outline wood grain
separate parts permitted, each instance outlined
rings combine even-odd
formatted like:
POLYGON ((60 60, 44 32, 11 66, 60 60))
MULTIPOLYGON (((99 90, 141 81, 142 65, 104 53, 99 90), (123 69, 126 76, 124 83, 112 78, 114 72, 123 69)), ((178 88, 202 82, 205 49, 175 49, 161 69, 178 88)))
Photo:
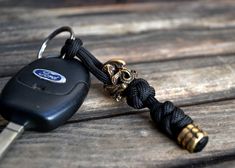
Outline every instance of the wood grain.
MULTIPOLYGON (((203 152, 195 154, 191 154, 181 149, 178 145, 161 133, 157 129, 150 120, 147 109, 135 110, 127 106, 124 102, 116 103, 102 91, 102 84, 92 76, 92 86, 88 96, 81 108, 76 113, 66 124, 50 133, 39 133, 27 131, 12 147, 0 164, 0 168, 24 167, 28 168, 81 167, 194 167, 218 167, 233 167, 235 156, 235 126, 235 51, 234 47, 235 35, 235 2, 231 0, 214 0, 180 1, 176 0, 166 1, 157 1, 146 3, 135 3, 142 0, 126 0, 127 4, 122 3, 114 5, 115 1, 89 1, 75 0, 53 2, 44 0, 37 2, 26 0, 19 1, 13 0, 0 0, 0 91, 9 79, 14 74, 22 67, 36 58, 37 51, 42 41, 52 30, 63 25, 72 26, 77 34, 84 41, 84 45, 103 62, 115 57, 124 58, 128 63, 130 68, 139 71, 139 76, 147 80, 156 90, 156 96, 160 101, 171 100, 177 105, 182 107, 199 125, 209 133, 210 139, 209 144, 203 152)), ((45 55, 58 53, 67 35, 63 34, 52 43, 45 55)), ((0 130, 4 128, 6 121, 0 117, 0 130)))
MULTIPOLYGON (((86 47, 102 61, 106 61, 110 58, 117 57, 124 58, 132 63, 142 62, 144 57, 144 61, 152 61, 170 59, 175 59, 185 57, 206 56, 214 56, 234 53, 234 36, 235 32, 234 28, 235 18, 235 3, 231 0, 227 0, 222 2, 218 0, 215 1, 208 0, 204 1, 184 1, 180 3, 174 1, 169 3, 162 2, 121 5, 114 5, 87 7, 68 7, 62 8, 56 7, 50 10, 41 8, 16 5, 15 7, 10 5, 16 3, 13 1, 9 1, 9 7, 2 5, 0 12, 0 31, 0 76, 8 76, 13 74, 23 66, 36 58, 37 51, 43 39, 56 28, 65 25, 69 25, 73 27, 78 36, 82 38, 86 47)), ((53 42, 49 49, 50 53, 57 54, 64 43, 64 36, 53 42)), ((31 2, 26 0, 25 3, 31 2)))
POLYGON ((223 161, 219 162, 216 164, 211 165, 207 165, 206 168, 222 168, 220 167, 227 168, 233 168, 235 166, 235 162, 232 160, 228 160, 230 161, 223 161))
MULTIPOLYGON (((214 57, 188 58, 177 60, 166 61, 147 63, 142 63, 130 65, 130 68, 138 71, 139 76, 147 80, 156 90, 156 98, 161 101, 170 100, 178 105, 183 106, 195 104, 234 98, 235 94, 235 75, 234 71, 235 67, 235 55, 220 57, 221 56, 214 57)), ((124 114, 128 111, 132 111, 134 110, 127 106, 125 102, 118 103, 104 93, 102 87, 101 83, 92 77, 92 85, 86 100, 73 118, 81 120, 89 120, 89 118, 93 118, 124 114)), ((0 88, 2 88, 9 79, 8 77, 6 78, 0 78, 0 88)))
MULTIPOLYGON (((85 47, 89 49, 97 58, 104 62, 112 58, 121 58, 125 60, 129 63, 133 63, 157 61, 175 59, 194 57, 211 56, 211 57, 228 55, 235 52, 234 45, 235 47, 235 37, 231 35, 235 33, 235 29, 217 30, 212 31, 204 30, 186 30, 160 31, 148 32, 134 35, 114 36, 107 36, 99 37, 101 36, 88 37, 86 36, 82 37, 85 47)), ((6 42, 0 45, 0 76, 8 76, 13 74, 19 70, 23 66, 36 59, 36 55, 43 39, 39 40, 16 42, 6 42)), ((65 38, 59 38, 50 45, 48 51, 45 55, 57 55, 63 45, 65 38)))
POLYGON ((129 3, 146 2, 150 2, 155 0, 101 0, 97 1, 87 0, 57 0, 56 3, 53 1, 44 0, 40 0, 40 2, 36 1, 26 0, 19 1, 15 0, 6 1, 2 0, 1 3, 1 7, 13 7, 17 6, 19 7, 38 8, 50 8, 66 7, 70 7, 79 6, 77 7, 86 6, 91 6, 96 5, 94 6, 103 5, 115 4, 124 3, 129 3))
POLYGON ((0 40, 4 42, 5 37, 10 41, 12 40, 17 41, 21 41, 21 39, 39 39, 42 35, 46 36, 53 28, 63 25, 71 25, 81 35, 105 35, 109 34, 111 35, 135 33, 139 33, 144 31, 168 29, 198 29, 227 28, 234 27, 235 20, 234 19, 234 12, 235 4, 233 0, 227 0, 223 1, 217 0, 208 0, 204 1, 184 1, 180 3, 176 2, 162 2, 121 5, 100 6, 91 8, 81 8, 77 7, 69 8, 39 9, 35 8, 15 6, 17 7, 9 7, 3 6, 1 10, 1 24, 4 25, 0 34, 3 37, 0 40), (9 35, 9 30, 11 31, 9 35))
POLYGON ((202 126, 210 134, 210 142, 203 152, 194 154, 190 154, 186 151, 181 149, 171 140, 159 132, 149 119, 148 114, 144 113, 119 117, 67 124, 49 133, 45 133, 27 132, 19 139, 15 143, 2 161, 0 166, 3 168, 10 168, 16 165, 20 167, 36 167, 34 168, 48 167, 52 168, 57 167, 145 167, 169 167, 184 166, 184 167, 201 165, 201 160, 205 160, 207 164, 214 164, 214 159, 223 159, 225 155, 229 153, 230 157, 235 155, 233 143, 235 143, 235 124, 234 120, 235 114, 235 100, 223 102, 192 106, 183 109, 194 118, 196 122, 202 126))

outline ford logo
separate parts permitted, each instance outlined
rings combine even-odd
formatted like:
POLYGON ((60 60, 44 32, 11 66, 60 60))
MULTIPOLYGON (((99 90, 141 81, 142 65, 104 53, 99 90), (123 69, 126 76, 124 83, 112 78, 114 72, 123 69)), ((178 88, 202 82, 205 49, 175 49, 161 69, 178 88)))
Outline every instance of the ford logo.
POLYGON ((33 72, 33 74, 37 76, 38 78, 49 81, 55 83, 66 83, 66 78, 62 75, 56 72, 50 70, 44 69, 34 69, 33 72))

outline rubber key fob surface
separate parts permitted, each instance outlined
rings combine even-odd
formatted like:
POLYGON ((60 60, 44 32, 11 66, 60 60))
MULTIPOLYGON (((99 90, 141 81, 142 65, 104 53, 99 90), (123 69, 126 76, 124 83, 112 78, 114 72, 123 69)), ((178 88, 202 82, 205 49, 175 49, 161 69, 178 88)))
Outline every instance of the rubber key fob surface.
POLYGON ((8 120, 20 124, 25 122, 28 121, 27 128, 39 131, 49 131, 58 127, 68 120, 77 110, 80 107, 88 93, 90 85, 90 76, 88 70, 79 61, 74 59, 68 60, 57 58, 43 58, 35 61, 26 66, 17 73, 5 86, 0 96, 0 111, 2 116, 8 120))

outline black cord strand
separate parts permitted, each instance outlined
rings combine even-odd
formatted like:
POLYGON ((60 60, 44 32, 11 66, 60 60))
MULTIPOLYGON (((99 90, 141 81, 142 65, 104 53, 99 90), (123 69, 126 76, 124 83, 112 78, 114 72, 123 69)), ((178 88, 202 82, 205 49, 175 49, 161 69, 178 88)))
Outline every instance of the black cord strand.
POLYGON ((87 50, 82 46, 83 42, 78 38, 74 40, 70 39, 67 39, 64 46, 62 47, 61 52, 61 56, 64 56, 65 54, 65 59, 70 59, 75 57, 76 55, 83 63, 96 78, 105 84, 111 84, 111 82, 108 76, 102 70, 103 64, 98 60, 87 50))
POLYGON ((189 116, 185 115, 183 111, 179 108, 174 106, 173 102, 168 101, 161 103, 156 99, 155 98, 155 92, 154 88, 150 86, 146 80, 142 79, 137 79, 133 80, 125 91, 126 101, 127 99, 127 104, 132 107, 137 109, 141 109, 147 107, 150 109, 150 112, 152 120, 157 124, 159 128, 169 136, 173 138, 177 138, 178 135, 181 130, 187 125, 192 123, 193 121, 189 116))
MULTIPOLYGON (((186 125, 193 123, 193 120, 189 116, 184 113, 184 111, 174 105, 172 102, 168 101, 161 103, 155 98, 155 92, 154 88, 150 86, 146 80, 139 78, 141 79, 134 79, 128 86, 124 93, 128 105, 136 109, 141 109, 146 107, 150 109, 150 114, 152 119, 161 130, 167 134, 170 138, 176 139, 178 135, 186 125)), ((61 55, 65 55, 65 59, 70 59, 76 56, 81 60, 84 64, 96 78, 105 84, 111 84, 111 81, 108 75, 102 71, 103 64, 98 60, 87 50, 82 46, 82 41, 78 38, 74 40, 68 39, 63 47, 61 51, 61 55)), ((197 149, 198 151, 202 150, 205 145, 203 138, 203 142, 198 144, 197 149)))

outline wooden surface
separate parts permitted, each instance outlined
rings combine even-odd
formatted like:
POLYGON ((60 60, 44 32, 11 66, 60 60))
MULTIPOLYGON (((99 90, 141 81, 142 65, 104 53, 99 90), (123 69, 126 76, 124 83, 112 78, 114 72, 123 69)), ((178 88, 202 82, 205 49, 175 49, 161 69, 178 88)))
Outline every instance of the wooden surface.
MULTIPOLYGON (((77 35, 82 38, 86 47, 102 61, 106 61, 111 58, 117 57, 125 59, 130 65, 129 67, 138 71, 140 77, 147 79, 156 90, 156 96, 160 101, 170 100, 183 108, 203 129, 209 133, 210 141, 206 148, 201 153, 191 154, 181 148, 177 144, 158 131, 149 118, 148 109, 136 110, 129 107, 123 102, 118 103, 106 96, 99 81, 92 77, 92 86, 85 102, 73 117, 64 125, 49 133, 25 132, 15 143, 0 163, 0 168, 27 167, 46 168, 71 167, 186 167, 235 167, 235 43, 235 2, 231 0, 180 1, 172 0, 167 2, 159 1, 143 3, 131 0, 123 4, 112 1, 105 3, 101 1, 97 4, 81 1, 60 1, 56 4, 45 0, 40 3, 28 0, 17 1, 13 0, 0 0, 0 89, 2 89, 11 76, 16 73, 19 69, 36 58, 37 51, 43 39, 54 29, 63 25, 68 25, 73 27, 77 35)), ((47 52, 57 54, 63 44, 66 35, 62 35, 53 42, 47 52)), ((0 123, 2 129, 5 125, 6 121, 1 118, 0 123)))

